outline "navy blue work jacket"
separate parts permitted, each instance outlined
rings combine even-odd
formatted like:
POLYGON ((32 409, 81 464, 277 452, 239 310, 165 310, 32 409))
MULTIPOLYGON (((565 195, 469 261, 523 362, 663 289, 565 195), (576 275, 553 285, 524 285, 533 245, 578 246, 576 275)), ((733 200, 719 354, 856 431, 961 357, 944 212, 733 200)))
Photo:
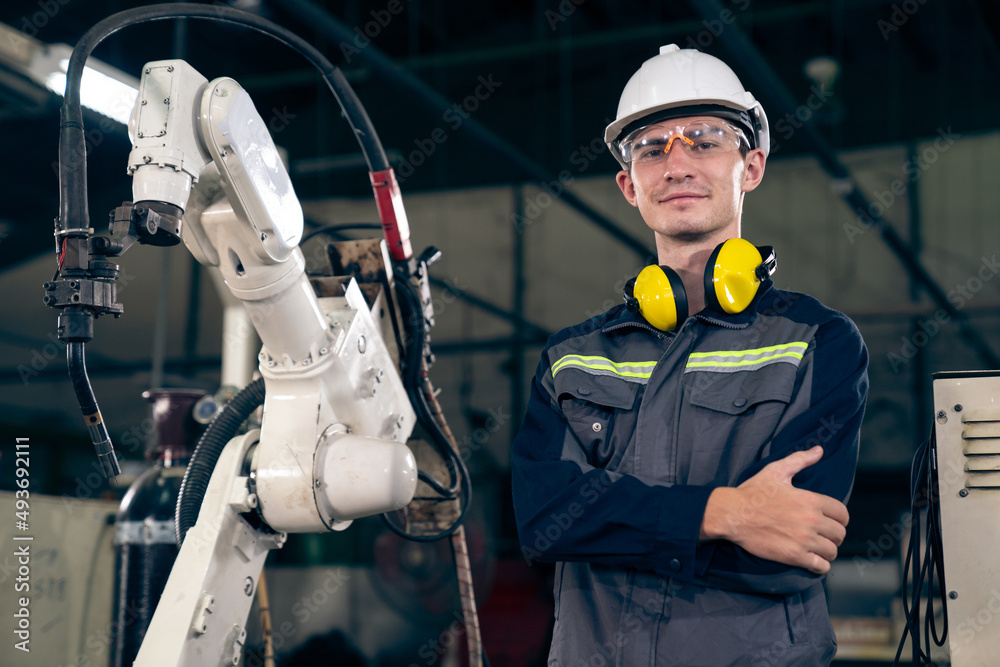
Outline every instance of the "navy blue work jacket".
POLYGON ((745 312, 732 315, 704 311, 686 320, 677 332, 663 333, 621 306, 551 336, 534 377, 529 405, 511 454, 514 503, 522 551, 529 561, 555 562, 556 619, 549 667, 623 666, 823 665, 832 661, 836 645, 827 612, 821 576, 758 557, 727 541, 698 542, 707 497, 718 486, 737 486, 771 462, 818 444, 825 448, 821 461, 797 474, 793 485, 845 501, 852 487, 868 385, 866 349, 854 322, 809 296, 775 289, 768 280, 745 312))

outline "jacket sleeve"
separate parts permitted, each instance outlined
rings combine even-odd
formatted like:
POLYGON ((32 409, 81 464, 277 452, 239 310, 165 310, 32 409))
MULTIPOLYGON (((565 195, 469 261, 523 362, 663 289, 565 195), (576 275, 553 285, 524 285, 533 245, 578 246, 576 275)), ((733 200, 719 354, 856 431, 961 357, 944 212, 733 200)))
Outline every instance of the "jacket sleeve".
POLYGON ((586 452, 568 424, 554 396, 546 389, 545 376, 550 371, 544 355, 532 384, 531 395, 524 420, 512 447, 512 480, 514 508, 522 551, 529 561, 584 561, 596 564, 652 570, 687 580, 692 579, 702 517, 711 489, 706 487, 649 485, 635 477, 595 467, 589 463, 586 452))
MULTIPOLYGON (((792 481, 794 486, 832 497, 846 503, 852 487, 858 456, 861 424, 866 402, 868 386, 867 370, 868 354, 857 328, 847 317, 839 315, 817 329, 814 348, 803 359, 804 375, 781 423, 765 449, 766 455, 741 474, 738 484, 750 478, 765 466, 794 452, 821 445, 824 451, 821 461, 797 474, 792 481)), ((800 591, 814 584, 821 577, 806 570, 757 557, 731 542, 715 541, 701 544, 697 549, 696 578, 699 583, 736 591, 782 594, 800 591)))

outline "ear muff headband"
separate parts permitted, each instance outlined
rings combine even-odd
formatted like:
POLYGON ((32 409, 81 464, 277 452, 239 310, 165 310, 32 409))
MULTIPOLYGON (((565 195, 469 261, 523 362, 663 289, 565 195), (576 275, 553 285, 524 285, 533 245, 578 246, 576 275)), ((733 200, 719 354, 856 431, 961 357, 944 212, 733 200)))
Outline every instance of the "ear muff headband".
POLYGON ((707 305, 726 313, 733 314, 741 312, 747 308, 755 296, 762 281, 773 273, 776 265, 773 249, 768 246, 758 248, 743 238, 733 238, 719 245, 713 252, 706 266, 704 281, 707 305))
MULTIPOLYGON (((718 244, 711 254, 704 273, 704 283, 707 305, 715 310, 731 314, 742 312, 749 306, 763 281, 773 274, 776 268, 776 258, 772 246, 755 246, 740 237, 718 244)), ((625 302, 629 310, 640 313, 651 324, 662 331, 669 331, 681 325, 688 315, 686 293, 679 275, 669 267, 652 265, 644 268, 637 277, 629 280, 624 289, 625 302)))
POLYGON ((762 264, 757 267, 757 274, 761 281, 773 275, 776 269, 776 255, 773 246, 758 246, 757 248, 763 257, 762 264))
MULTIPOLYGON (((652 265, 644 268, 635 279, 631 287, 631 295, 626 294, 626 302, 630 295, 636 304, 641 315, 653 326, 663 331, 669 331, 680 325, 688 315, 687 299, 683 284, 678 274, 669 267, 652 265)), ((625 292, 629 291, 628 285, 625 292)))

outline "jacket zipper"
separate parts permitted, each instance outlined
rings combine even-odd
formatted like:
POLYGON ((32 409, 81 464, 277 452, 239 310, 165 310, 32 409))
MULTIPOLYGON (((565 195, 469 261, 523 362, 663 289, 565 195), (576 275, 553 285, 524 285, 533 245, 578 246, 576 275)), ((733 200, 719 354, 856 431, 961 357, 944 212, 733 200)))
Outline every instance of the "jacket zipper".
MULTIPOLYGON (((680 413, 683 407, 685 399, 684 392, 684 370, 682 366, 676 376, 678 398, 672 420, 673 440, 674 445, 671 449, 669 467, 672 483, 676 484, 679 480, 678 459, 678 452, 680 445, 680 413)), ((697 337, 692 333, 682 360, 685 366, 690 353, 697 341, 697 337)), ((692 321, 703 318, 692 318, 692 321)), ((687 322, 681 327, 682 331, 687 322)))
MULTIPOLYGON (((695 318, 690 318, 683 323, 667 344, 657 364, 658 369, 662 364, 671 354, 678 343, 690 330, 694 326, 695 318)), ((670 483, 674 483, 676 479, 676 457, 677 415, 676 411, 673 420, 674 426, 674 445, 667 454, 668 458, 666 470, 673 471, 668 473, 670 483)), ((639 430, 640 424, 639 420, 644 414, 642 410, 642 404, 649 392, 644 392, 639 407, 639 412, 637 416, 636 429, 639 430)), ((681 384, 682 377, 674 378, 672 373, 665 378, 665 382, 677 382, 679 392, 681 384)), ((641 464, 643 455, 641 452, 636 463, 641 464)), ((642 444, 644 448, 649 445, 642 444)), ((664 333, 661 337, 665 337, 664 333)))
POLYGON ((663 332, 648 324, 639 322, 624 322, 602 329, 602 333, 607 333, 621 329, 632 327, 642 329, 654 334, 661 339, 666 337, 666 333, 663 332))
POLYGON ((735 330, 749 328, 750 322, 737 324, 724 321, 702 314, 696 314, 695 317, 707 323, 729 329, 735 330))

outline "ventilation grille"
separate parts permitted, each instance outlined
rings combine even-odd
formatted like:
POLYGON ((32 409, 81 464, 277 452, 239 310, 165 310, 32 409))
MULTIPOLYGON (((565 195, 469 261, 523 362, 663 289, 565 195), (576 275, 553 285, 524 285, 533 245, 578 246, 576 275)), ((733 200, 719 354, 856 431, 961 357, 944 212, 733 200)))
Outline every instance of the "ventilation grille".
POLYGON ((963 453, 965 457, 966 488, 1000 489, 1000 411, 992 410, 968 410, 962 414, 963 429, 962 433, 963 443, 963 453))

